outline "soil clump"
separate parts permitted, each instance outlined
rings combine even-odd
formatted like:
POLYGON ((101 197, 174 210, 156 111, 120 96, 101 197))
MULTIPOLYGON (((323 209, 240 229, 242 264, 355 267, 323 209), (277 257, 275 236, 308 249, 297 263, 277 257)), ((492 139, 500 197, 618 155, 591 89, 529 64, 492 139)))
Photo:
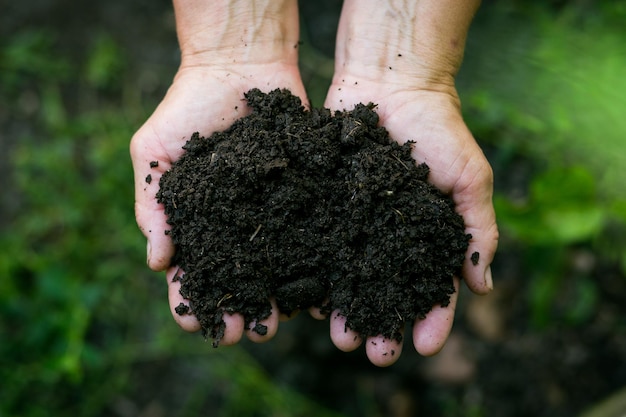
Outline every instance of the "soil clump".
MULTIPOLYGON (((274 298, 281 312, 289 314, 315 305, 327 313, 337 309, 347 318, 347 326, 364 336, 380 335, 401 341, 403 324, 425 315, 436 304, 447 305, 454 290, 453 275, 459 276, 469 241, 462 217, 455 212, 453 201, 428 182, 429 168, 424 164, 417 165, 411 155, 411 141, 401 145, 391 139, 384 127, 379 126, 374 104, 359 104, 351 111, 332 112, 324 108, 305 110, 299 99, 286 90, 275 90, 266 94, 255 88, 244 95, 252 113, 238 120, 228 129, 205 138, 195 133, 184 147, 186 152, 161 178, 157 199, 164 207, 171 228, 168 232, 177 248, 171 264, 180 266, 181 295, 189 301, 189 307, 182 304, 176 309, 178 314, 194 314, 200 322, 204 335, 213 338, 216 347, 224 333, 223 313, 242 313, 248 326, 267 317, 271 310, 270 298, 274 298)), ((262 334, 265 327, 257 324, 254 330, 262 334)))

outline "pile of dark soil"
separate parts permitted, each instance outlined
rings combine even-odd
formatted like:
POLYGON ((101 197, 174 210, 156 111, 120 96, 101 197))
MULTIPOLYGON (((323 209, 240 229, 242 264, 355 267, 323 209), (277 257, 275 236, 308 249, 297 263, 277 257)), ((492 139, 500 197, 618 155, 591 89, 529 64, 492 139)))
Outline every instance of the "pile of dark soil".
MULTIPOLYGON (((181 294, 190 301, 190 307, 180 304, 177 314, 194 314, 200 322, 204 333, 218 343, 224 332, 223 312, 242 312, 248 325, 266 318, 271 312, 270 297, 274 297, 280 310, 287 314, 316 305, 326 312, 338 309, 347 318, 347 326, 365 336, 379 334, 400 340, 403 323, 422 317, 436 304, 447 305, 453 291, 453 275, 459 274, 470 236, 465 234, 463 219, 455 212, 453 201, 427 182, 429 170, 425 164, 417 165, 411 156, 412 142, 400 145, 390 139, 386 130, 379 126, 375 106, 359 104, 351 111, 331 113, 328 109, 305 110, 299 99, 286 90, 276 90, 266 94, 256 89, 244 94, 252 112, 223 132, 218 132, 207 138, 194 134, 184 147, 186 152, 161 178, 157 200, 164 205, 176 250, 172 264, 182 267, 181 294)), ((267 329, 258 324, 254 329, 262 335, 267 329)))

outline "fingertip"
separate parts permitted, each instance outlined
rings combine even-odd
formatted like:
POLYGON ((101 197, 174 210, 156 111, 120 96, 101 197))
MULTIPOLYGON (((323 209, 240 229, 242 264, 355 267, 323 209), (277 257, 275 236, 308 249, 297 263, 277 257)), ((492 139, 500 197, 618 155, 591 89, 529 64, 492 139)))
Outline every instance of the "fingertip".
POLYGON ((467 286, 474 293, 480 295, 485 295, 490 293, 494 289, 491 268, 491 259, 481 259, 483 258, 478 251, 474 251, 465 261, 463 267, 463 276, 467 286))
POLYGON ((358 348, 362 344, 362 339, 359 334, 346 327, 346 319, 344 315, 343 317, 337 309, 331 314, 330 325, 330 338, 334 345, 340 350, 344 352, 351 352, 358 348))
POLYGON ((387 339, 382 336, 378 336, 374 337, 369 337, 366 342, 366 354, 371 363, 379 367, 386 367, 392 365, 399 359, 402 349, 402 343, 391 339, 387 339))
POLYGON ((194 314, 186 314, 180 315, 174 311, 172 311, 173 317, 176 322, 184 331, 192 333, 199 331, 201 329, 201 325, 194 314))
POLYGON ((186 306, 186 310, 189 311, 189 301, 183 298, 180 294, 181 281, 175 278, 178 277, 183 273, 181 269, 177 267, 172 267, 167 270, 166 276, 168 284, 168 297, 170 310, 173 317, 177 324, 184 330, 188 332, 195 332, 200 330, 201 326, 195 315, 186 313, 180 315, 177 311, 181 305, 186 306))
POLYGON ((150 230, 147 232, 153 235, 148 238, 146 250, 147 252, 146 258, 148 267, 152 270, 158 272, 165 270, 170 266, 172 257, 174 256, 175 249, 169 237, 168 237, 163 230, 163 237, 159 237, 155 226, 155 230, 150 230))
POLYGON ((249 340, 250 340, 256 343, 263 343, 273 338, 277 334, 280 317, 279 319, 280 314, 276 302, 272 299, 271 301, 272 307, 270 315, 266 318, 257 322, 256 320, 251 322, 245 332, 249 340))
POLYGON ((232 313, 225 312, 223 315, 223 320, 225 324, 224 334, 220 340, 219 339, 219 344, 223 346, 230 346, 238 343, 242 338, 244 331, 244 318, 241 314, 237 313, 232 313))
POLYGON ((445 344, 445 340, 447 339, 447 336, 443 337, 437 332, 434 334, 421 331, 418 337, 414 335, 414 345, 417 352, 421 355, 426 357, 433 356, 440 352, 445 344))
POLYGON ((489 293, 493 290, 493 279, 491 270, 491 266, 498 246, 499 234, 497 225, 494 220, 496 214, 489 216, 487 220, 483 219, 479 224, 490 224, 490 227, 474 227, 468 228, 468 233, 472 236, 463 265, 462 274, 468 288, 473 292, 480 295, 485 295, 489 293))
POLYGON ((413 328, 413 341, 416 351, 423 356, 432 356, 438 353, 443 347, 451 331, 454 320, 455 309, 458 297, 459 281, 455 277, 454 282, 456 292, 451 295, 449 304, 445 307, 440 305, 434 306, 424 319, 416 319, 413 328))
POLYGON ((484 276, 484 280, 486 288, 490 291, 493 291, 494 287, 493 285, 493 281, 491 269, 491 268, 490 264, 485 270, 484 276))
POLYGON ((317 320, 325 320, 327 316, 327 315, 322 313, 320 307, 310 307, 308 310, 310 316, 317 320))
POLYGON ((157 203, 156 199, 153 194, 149 201, 139 201, 139 197, 135 203, 135 218, 140 230, 147 240, 146 249, 146 261, 149 268, 157 272, 165 270, 170 266, 171 260, 174 255, 175 249, 170 236, 168 235, 170 227, 167 223, 167 217, 161 204, 157 203))

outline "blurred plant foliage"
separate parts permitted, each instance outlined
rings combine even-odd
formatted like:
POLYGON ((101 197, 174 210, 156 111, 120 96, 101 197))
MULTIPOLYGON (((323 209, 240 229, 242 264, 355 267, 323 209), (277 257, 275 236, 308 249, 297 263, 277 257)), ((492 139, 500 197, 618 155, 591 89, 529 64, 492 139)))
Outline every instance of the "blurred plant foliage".
POLYGON ((496 149, 491 159, 500 176, 511 174, 513 159, 522 157, 532 161, 532 174, 522 195, 500 187, 495 199, 498 222, 503 236, 501 247, 521 248, 527 257, 526 265, 531 281, 529 292, 533 323, 539 326, 566 321, 574 325, 587 321, 592 315, 598 298, 596 286, 588 273, 572 271, 572 248, 584 247, 602 260, 620 263, 626 275, 626 177, 623 172, 626 161, 625 145, 626 141, 626 77, 626 56, 624 52, 626 1, 604 2, 581 2, 566 6, 557 13, 543 4, 523 5, 519 2, 506 2, 487 14, 482 33, 480 26, 476 29, 478 42, 468 49, 468 55, 474 54, 462 93, 470 126, 478 138, 496 149), (554 306, 564 302, 568 304, 557 313, 554 306), (492 37, 496 27, 502 36, 492 37))
POLYGON ((4 39, 1 45, 0 56, 0 80, 5 98, 35 83, 48 81, 55 82, 68 79, 71 72, 71 64, 65 59, 55 55, 53 47, 55 42, 55 35, 47 30, 27 30, 16 33, 8 39, 4 39))
POLYGON ((23 30, 0 42, 0 106, 10 109, 27 90, 37 105, 19 116, 30 126, 25 137, 20 137, 12 152, 12 184, 20 209, 0 236, 0 352, 0 416, 108 416, 120 398, 146 394, 132 379, 137 377, 137 364, 191 357, 195 368, 206 372, 198 382, 205 392, 200 401, 179 399, 178 415, 198 415, 208 412, 222 416, 335 415, 288 389, 276 386, 240 347, 217 353, 194 337, 182 338, 169 313, 162 279, 149 272, 144 261, 145 245, 133 217, 133 176, 128 151, 129 137, 148 115, 145 109, 119 103, 119 97, 110 94, 106 100, 99 98, 128 84, 124 51, 110 36, 97 35, 83 62, 76 63, 59 51, 54 35, 44 30, 23 30), (206 392, 221 392, 223 396, 211 396, 218 401, 208 405, 206 392))

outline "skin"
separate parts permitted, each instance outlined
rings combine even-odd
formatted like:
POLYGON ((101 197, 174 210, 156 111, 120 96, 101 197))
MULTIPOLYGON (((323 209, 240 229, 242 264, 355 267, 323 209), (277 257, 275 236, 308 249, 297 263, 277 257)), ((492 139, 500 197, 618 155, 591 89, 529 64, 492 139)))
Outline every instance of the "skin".
MULTIPOLYGON (((431 168, 430 181, 454 199, 472 237, 463 269, 464 282, 476 294, 487 294, 493 287, 490 265, 497 247, 498 234, 492 202, 493 174, 488 162, 463 121, 454 80, 461 63, 468 29, 479 2, 474 0, 419 0, 415 1, 345 0, 338 30, 334 76, 324 105, 332 109, 350 109, 359 102, 376 102, 381 122, 396 141, 414 140, 413 156, 417 163, 426 162, 431 168), (470 260, 470 254, 480 252, 480 262, 475 267, 470 260)), ((185 331, 198 331, 200 325, 193 315, 179 316, 172 310, 180 303, 188 303, 179 294, 180 284, 172 279, 182 271, 169 263, 174 251, 171 241, 164 233, 168 228, 162 206, 155 201, 160 176, 182 153, 181 147, 195 130, 205 136, 224 129, 248 112, 242 94, 255 86, 267 92, 276 88, 287 88, 307 102, 297 65, 298 21, 296 0, 215 0, 208 7, 204 0, 173 0, 181 51, 181 65, 165 98, 131 141, 131 155, 135 172, 137 223, 148 240, 147 263, 154 271, 166 270, 170 305, 174 318, 185 331), (159 161, 159 167, 150 168, 150 161, 159 161), (149 173, 153 179, 150 185, 144 181, 149 173)), ((401 356, 402 344, 379 337, 363 338, 346 327, 344 318, 335 311, 330 318, 330 338, 341 351, 352 351, 364 343, 368 359, 377 366, 389 366, 401 356)), ((456 291, 446 309, 436 305, 426 318, 413 323, 412 336, 414 347, 421 355, 432 355, 440 351, 451 330, 460 280, 455 278, 456 291)), ((263 322, 269 329, 265 337, 244 328, 244 320, 239 314, 225 315, 226 332, 221 345, 236 344, 244 335, 256 342, 268 341, 276 333, 281 316, 273 303, 273 314, 263 322)), ((310 309, 313 317, 324 319, 317 309, 310 309)))
MULTIPOLYGON (((454 80, 461 63, 468 29, 479 2, 450 0, 412 1, 345 0, 337 36, 334 77, 324 105, 332 109, 348 109, 360 102, 376 102, 381 125, 386 127, 391 137, 400 142, 411 140, 415 142, 412 154, 417 163, 426 162, 431 170, 430 181, 444 192, 451 195, 466 223, 466 231, 472 235, 463 270, 464 281, 472 291, 478 294, 488 294, 493 287, 490 265, 497 247, 498 234, 492 202, 493 174, 489 164, 464 122, 454 80), (475 267, 469 257, 475 251, 480 252, 480 263, 475 267)), ((436 306, 425 318, 414 323, 412 336, 415 348, 422 355, 433 355, 440 351, 451 330, 457 298, 456 292, 447 308, 436 306)), ((385 366, 394 363, 400 355, 383 355, 391 350, 400 351, 401 347, 396 341, 384 341, 380 336, 365 340, 367 355, 374 365, 385 366)), ((338 348, 346 352, 355 349, 364 341, 353 332, 345 330, 345 320, 334 313, 331 317, 331 338, 338 348)), ((459 280, 455 277, 455 287, 459 289, 459 280)))
MULTIPOLYGON (((147 239, 147 264, 154 271, 166 271, 170 309, 176 321, 184 330, 192 332, 201 329, 198 320, 192 315, 179 316, 173 309, 181 303, 189 304, 179 293, 180 283, 172 279, 183 271, 169 262, 175 250, 165 230, 169 229, 163 208, 155 199, 160 177, 183 152, 182 147, 193 132, 198 131, 203 137, 224 129, 249 112, 243 100, 243 93, 257 86, 267 91, 277 88, 287 88, 307 103, 306 95, 297 64, 297 44, 299 40, 297 5, 295 1, 264 0, 246 1, 213 1, 209 13, 205 0, 175 0, 174 5, 179 42, 181 49, 181 63, 172 85, 156 110, 132 138, 130 148, 135 176, 135 212, 138 225, 147 239), (158 167, 150 169, 150 161, 159 161, 158 167), (148 174, 152 175, 152 182, 148 185, 144 180, 148 174), (247 28, 242 34, 241 27, 247 28)), ((245 333, 254 342, 263 342, 272 338, 278 327, 278 311, 275 305, 271 316, 262 322, 269 328, 267 334, 263 336, 244 328, 244 321, 240 314, 225 315, 226 333, 220 344, 229 345, 237 343, 245 333)))

